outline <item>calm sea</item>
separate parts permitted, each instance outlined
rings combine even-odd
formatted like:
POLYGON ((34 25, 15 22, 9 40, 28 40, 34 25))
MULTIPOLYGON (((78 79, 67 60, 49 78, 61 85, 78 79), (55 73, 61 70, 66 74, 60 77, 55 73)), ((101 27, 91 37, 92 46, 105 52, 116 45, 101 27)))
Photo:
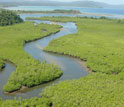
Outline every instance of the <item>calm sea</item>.
POLYGON ((82 11, 80 12, 93 13, 100 13, 109 14, 120 15, 124 15, 124 9, 118 9, 104 8, 89 8, 75 7, 60 6, 19 6, 15 7, 9 7, 6 9, 17 10, 33 10, 38 11, 42 10, 40 11, 44 10, 42 11, 49 10, 62 9, 71 10, 69 9, 77 10, 82 11))
MULTIPOLYGON (((111 17, 116 18, 124 18, 124 9, 119 9, 105 8, 89 8, 75 7, 71 7, 67 6, 69 7, 65 6, 18 6, 16 7, 8 7, 5 9, 14 10, 24 10, 39 11, 45 11, 49 10, 62 9, 70 10, 70 9, 74 10, 78 10, 83 13, 90 13, 101 14, 105 14, 111 17), (112 15, 114 16, 111 16, 112 15)), ((93 16, 95 15, 90 15, 93 16)))

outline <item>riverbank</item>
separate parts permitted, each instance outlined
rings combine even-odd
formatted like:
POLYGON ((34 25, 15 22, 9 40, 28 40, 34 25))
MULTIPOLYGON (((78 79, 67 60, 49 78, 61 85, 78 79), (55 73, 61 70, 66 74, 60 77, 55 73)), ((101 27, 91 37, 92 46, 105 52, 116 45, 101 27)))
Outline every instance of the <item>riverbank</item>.
MULTIPOLYGON (((35 85, 39 85, 39 84, 47 82, 59 77, 62 75, 62 72, 58 66, 51 64, 43 63, 39 63, 41 62, 37 60, 32 58, 29 54, 24 51, 24 47, 25 42, 28 42, 33 40, 36 38, 41 38, 57 32, 59 31, 61 27, 56 25, 41 24, 35 25, 31 22, 23 22, 25 23, 17 24, 12 26, 0 27, 0 35, 1 39, 0 46, 1 59, 7 59, 7 61, 9 60, 15 64, 16 64, 16 69, 14 73, 13 71, 9 78, 4 75, 5 77, 1 82, 2 86, 4 91, 7 92, 12 92, 16 90, 19 90, 22 86, 31 87, 35 85), (9 81, 5 84, 2 84, 5 80, 4 79, 8 80, 9 81), (44 29, 48 30, 46 31, 48 32, 43 32, 44 29), (8 52, 9 50, 9 54, 8 52), (42 72, 42 76, 41 74, 42 72), (4 85, 4 88, 3 86, 4 85)), ((0 93, 0 96, 4 96, 1 88, 0 93)), ((9 69, 6 70, 9 71, 9 69)), ((5 73, 7 73, 6 71, 5 73)))
MULTIPOLYGON (((4 94, 10 95, 14 95, 21 92, 22 91, 26 90, 27 89, 32 88, 36 86, 44 84, 55 80, 62 76, 62 72, 58 77, 51 79, 53 80, 43 82, 43 83, 36 85, 30 86, 32 87, 21 86, 20 89, 15 90, 11 92, 9 92, 5 91, 4 94)), ((54 34, 58 33, 60 30, 57 31, 53 33, 51 33, 45 36, 31 40, 27 40, 24 42, 24 46, 29 43, 36 41, 40 39, 42 39, 51 35, 54 34)), ((8 62, 13 64, 13 65, 17 67, 15 64, 10 61, 6 60, 3 61, 8 62)), ((62 29, 62 25, 60 28, 62 29)))
MULTIPOLYGON (((59 78, 60 76, 61 78, 62 73, 62 71, 59 75, 51 79, 52 80, 45 81, 42 83, 40 83, 36 85, 31 85, 30 87, 26 86, 21 86, 20 89, 10 91, 10 92, 5 91, 4 93, 9 95, 9 94, 13 95, 11 94, 15 94, 21 91, 24 91, 25 89, 30 88, 43 84, 53 81, 59 78)), ((26 40, 24 43, 24 45, 31 42, 44 38, 49 36, 53 34, 55 34, 61 30, 58 30, 53 33, 49 33, 49 34, 42 37, 31 40, 26 40)), ((58 26, 61 28, 63 27, 58 26)), ((60 68, 55 68, 58 69, 60 68)), ((8 61, 7 59, 6 61, 8 61)))
POLYGON ((92 70, 88 67, 87 67, 86 63, 87 62, 80 58, 80 57, 67 54, 64 54, 64 52, 62 53, 57 52, 53 51, 51 51, 43 49, 43 51, 50 53, 54 53, 54 54, 67 56, 73 58, 78 59, 78 61, 77 61, 88 73, 92 73, 92 70))
POLYGON ((86 77, 83 77, 79 79, 75 80, 65 81, 53 86, 46 88, 42 94, 42 96, 49 98, 52 100, 52 104, 55 106, 63 105, 63 107, 69 106, 73 105, 74 107, 78 106, 80 107, 91 106, 103 106, 107 107, 109 106, 113 107, 116 105, 122 106, 123 104, 123 99, 119 100, 124 96, 123 91, 124 72, 123 66, 124 68, 124 55, 122 54, 124 50, 122 49, 123 47, 123 43, 124 39, 123 36, 124 32, 123 27, 123 19, 121 23, 117 20, 113 19, 96 19, 77 18, 57 17, 52 17, 48 18, 38 18, 42 20, 60 21, 65 22, 69 20, 69 21, 76 22, 78 29, 78 33, 74 34, 70 34, 70 35, 59 38, 50 42, 49 46, 48 46, 44 49, 49 52, 59 53, 64 55, 65 54, 73 56, 79 57, 84 60, 87 61, 87 66, 95 73, 92 73, 86 77))
MULTIPOLYGON (((28 90, 29 89, 29 87, 22 88, 19 90, 9 93, 8 92, 5 92, 7 94, 13 95, 21 92, 21 91, 28 90)), ((41 38, 35 39, 30 41, 25 41, 25 44, 28 44, 28 43, 34 42, 41 39, 41 40, 51 35, 53 35, 53 34, 48 35, 41 38)), ((65 29, 64 27, 61 27, 59 31, 56 32, 56 33, 54 33, 54 35, 60 32, 60 31, 64 31, 65 29)), ((52 24, 58 25, 58 23, 57 22, 51 22, 52 24)), ((39 45, 38 48, 39 48, 43 50, 42 46, 39 45)), ((68 57, 75 58, 71 56, 68 56, 68 57)), ((55 80, 58 79, 59 77, 58 78, 55 78, 55 80)), ((84 70, 88 70, 88 68, 84 70)), ((66 54, 65 56, 67 56, 66 54)), ((85 68, 87 67, 85 66, 85 68)), ((41 84, 39 84, 40 86, 41 84)), ((30 88, 32 88, 31 86, 30 88)), ((51 80, 54 81, 54 80, 51 80)), ((42 83, 45 84, 45 83, 42 83)), ((35 87, 35 86, 32 86, 35 87)), ((77 62, 75 61, 75 62, 77 62)), ((76 58, 76 57, 75 57, 76 58)))
POLYGON ((15 90, 11 92, 6 92, 5 90, 4 94, 7 95, 11 96, 9 95, 15 95, 19 93, 23 92, 27 90, 31 90, 29 89, 33 88, 37 86, 44 85, 46 84, 54 81, 61 77, 63 74, 62 72, 59 76, 51 80, 44 82, 40 84, 29 87, 25 86, 21 86, 21 88, 17 90, 15 90))
MULTIPOLYGON (((93 73, 85 77, 81 76, 83 78, 77 79, 72 79, 65 81, 59 83, 45 88, 42 94, 41 93, 42 97, 38 102, 42 102, 42 98, 43 98, 47 99, 43 102, 47 101, 48 107, 52 106, 56 106, 57 107, 62 105, 64 107, 70 106, 77 107, 86 107, 86 106, 90 107, 95 106, 93 107, 99 106, 108 107, 123 106, 124 97, 124 84, 123 86, 124 80, 124 57, 123 52, 124 54, 123 46, 124 40, 123 36, 124 32, 123 25, 124 24, 122 21, 121 24, 118 20, 102 19, 81 18, 53 17, 49 17, 51 18, 46 18, 46 20, 58 21, 69 22, 67 21, 75 22, 77 22, 76 23, 78 27, 78 32, 73 32, 75 30, 75 26, 73 29, 72 25, 67 24, 66 27, 71 27, 71 30, 67 29, 66 31, 69 32, 70 35, 62 37, 59 38, 52 41, 51 40, 51 38, 45 38, 49 39, 50 43, 45 49, 47 51, 53 51, 57 53, 62 53, 65 58, 64 54, 70 55, 72 56, 81 57, 79 58, 87 62, 87 66, 92 69, 93 73), (115 73, 118 75, 113 75, 113 73, 115 73)), ((37 42, 31 44, 25 48, 31 50, 26 52, 32 53, 31 56, 35 55, 35 59, 40 58, 41 55, 50 60, 56 61, 57 64, 62 66, 64 70, 66 66, 64 65, 69 66, 67 61, 65 61, 63 57, 59 58, 65 63, 58 63, 61 61, 55 60, 57 56, 56 54, 55 59, 49 55, 53 54, 51 53, 49 54, 45 53, 41 53, 42 51, 37 50, 33 50, 37 47, 34 46, 37 44, 40 46, 41 41, 37 42), (28 47, 33 46, 30 48, 28 47)), ((68 70, 66 71, 71 71, 74 70, 77 74, 80 69, 75 68, 75 62, 71 63, 70 62, 70 66, 68 70)), ((28 100, 25 101, 30 102, 25 104, 29 106, 31 101, 32 101, 33 105, 38 105, 39 103, 34 100, 26 99, 28 100)), ((21 101, 15 100, 14 101, 13 105, 17 104, 19 105, 24 104, 25 100, 21 101)), ((9 101, 13 103, 13 100, 1 101, 1 104, 10 104, 9 101)), ((62 30, 65 35, 68 33, 65 34, 65 30, 62 30)), ((45 18, 41 18, 41 20, 45 20, 45 18)), ((70 73, 69 78, 73 73, 70 73)), ((37 91, 37 90, 33 92, 32 93, 38 92, 37 91)), ((48 41, 44 40, 46 44, 46 42, 48 41)), ((55 36, 57 35, 52 35, 55 36)))
POLYGON ((2 71, 6 66, 6 63, 9 63, 16 67, 17 67, 16 64, 15 64, 7 59, 2 59, 2 60, 0 68, 1 73, 2 71))
POLYGON ((2 63, 0 67, 0 73, 5 67, 5 63, 2 63))
MULTIPOLYGON (((92 71, 97 72, 111 73, 115 72, 121 72, 121 70, 118 70, 116 71, 112 65, 110 69, 110 66, 109 68, 110 60, 108 60, 106 61, 106 56, 111 56, 109 57, 112 61, 113 60, 115 59, 113 54, 111 55, 107 49, 109 46, 113 46, 115 47, 116 42, 115 40, 122 38, 123 36, 116 38, 116 37, 112 31, 113 30, 113 26, 118 26, 118 29, 114 28, 115 29, 115 33, 119 33, 120 35, 120 31, 119 28, 122 29, 123 20, 113 19, 107 19, 101 18, 99 19, 85 18, 77 17, 79 18, 70 17, 72 18, 64 17, 41 17, 36 19, 41 20, 45 20, 56 21, 60 21, 60 18, 62 22, 67 22, 68 20, 74 22, 76 22, 78 29, 78 33, 62 37, 51 42, 50 41, 50 45, 45 48, 46 51, 52 51, 54 52, 67 54, 72 56, 76 56, 79 57, 84 60, 87 60, 87 65, 92 71), (105 43, 107 37, 107 40, 111 40, 111 37, 115 42, 115 45, 113 42, 109 42, 105 43), (102 46, 100 41, 99 43, 98 37, 101 40, 104 45, 108 45, 104 47, 102 46), (106 28, 103 29, 101 25, 103 24, 106 28), (94 24, 96 27, 91 26, 90 23, 94 24), (86 24, 89 29, 84 28, 85 25, 86 26, 86 24), (97 48, 95 50, 91 47, 93 46, 97 48), (97 57, 103 58, 100 60, 97 57), (107 27, 109 29, 109 33, 107 29, 107 27), (104 32, 105 30, 105 34, 100 32, 104 32), (102 66, 105 69, 101 69, 102 66), (107 35, 112 35, 108 37, 107 35), (96 42, 97 44, 99 46, 96 46, 96 42), (108 62, 109 64, 106 64, 106 62, 108 62), (94 51, 97 50, 98 52, 94 51), (104 48, 104 50, 101 49, 104 48), (100 30, 97 29, 99 28, 100 30), (90 36, 93 35, 95 36, 90 36), (99 36, 102 35, 104 36, 99 36), (82 42, 77 42, 80 41, 82 42), (106 68, 107 66, 107 70, 106 68), (98 23, 100 24, 97 24, 98 23), (102 48, 99 48, 100 47, 102 48), (113 70, 110 70, 111 69, 113 70)), ((123 60, 120 58, 120 61, 118 58, 115 60, 119 60, 118 64, 118 67, 121 68, 123 67, 119 64, 119 62, 123 63, 123 60)), ((113 51, 118 50, 118 48, 111 49, 110 47, 110 53, 113 51)), ((119 43, 118 41, 118 45, 123 46, 119 43)), ((120 50, 122 51, 121 48, 120 50)), ((118 52, 120 51, 115 51, 118 52)), ((32 18, 34 19, 36 18, 32 18)), ((118 56, 120 57, 122 56, 118 56)))

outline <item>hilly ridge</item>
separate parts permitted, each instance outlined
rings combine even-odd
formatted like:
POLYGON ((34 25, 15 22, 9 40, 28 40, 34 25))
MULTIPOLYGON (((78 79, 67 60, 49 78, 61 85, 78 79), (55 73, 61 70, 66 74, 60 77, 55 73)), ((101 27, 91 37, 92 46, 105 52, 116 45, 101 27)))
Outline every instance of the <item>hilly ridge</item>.
POLYGON ((12 1, 8 0, 1 0, 0 3, 1 4, 4 6, 12 6, 23 5, 27 5, 42 6, 71 6, 80 7, 84 7, 99 8, 124 8, 124 5, 123 4, 119 5, 112 5, 101 2, 88 1, 84 0, 85 1, 80 1, 66 2, 62 2, 56 1, 46 0, 48 1, 42 0, 43 1, 38 0, 32 1, 34 0, 31 1, 27 0, 23 1, 15 0, 12 1))

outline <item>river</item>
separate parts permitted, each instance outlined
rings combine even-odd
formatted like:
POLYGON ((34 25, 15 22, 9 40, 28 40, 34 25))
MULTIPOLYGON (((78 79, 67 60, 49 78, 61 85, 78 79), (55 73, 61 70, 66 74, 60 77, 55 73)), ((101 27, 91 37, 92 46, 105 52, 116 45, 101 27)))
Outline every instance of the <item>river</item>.
MULTIPOLYGON (((47 37, 45 37, 41 39, 25 44, 24 49, 27 53, 31 55, 32 57, 41 61, 45 60, 48 64, 49 63, 55 64, 59 66, 63 72, 63 75, 58 79, 54 81, 44 84, 31 88, 23 90, 25 91, 20 91, 15 94, 9 95, 3 93, 2 90, 3 85, 6 83, 12 71, 13 72, 14 72, 16 68, 11 63, 7 63, 5 69, 1 72, 0 73, 0 97, 3 99, 12 99, 16 97, 19 98, 17 97, 25 98, 29 98, 39 96, 39 95, 43 90, 46 86, 49 86, 55 83, 57 83, 64 80, 68 80, 77 79, 84 76, 88 75, 88 72, 79 64, 80 60, 67 56, 63 55, 59 55, 51 53, 45 52, 44 53, 43 48, 47 46, 51 40, 53 40, 62 36, 74 33, 77 33, 77 27, 75 23, 71 22, 63 23, 58 23, 57 21, 57 24, 63 26, 63 29, 59 32, 55 34, 53 34, 47 37)), ((34 22, 38 24, 39 23, 44 23, 51 24, 51 22, 49 21, 43 21, 33 20, 34 22)), ((26 16, 25 15, 21 15, 21 16, 24 20, 26 16)))

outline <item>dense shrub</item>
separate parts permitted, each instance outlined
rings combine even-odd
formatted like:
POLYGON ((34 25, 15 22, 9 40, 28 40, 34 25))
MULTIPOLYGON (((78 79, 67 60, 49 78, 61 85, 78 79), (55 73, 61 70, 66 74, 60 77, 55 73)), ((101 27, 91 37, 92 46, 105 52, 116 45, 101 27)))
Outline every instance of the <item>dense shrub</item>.
POLYGON ((122 23, 118 23, 119 20, 117 19, 101 19, 80 18, 82 17, 77 18, 71 17, 72 18, 62 17, 40 17, 42 18, 37 18, 35 19, 44 20, 60 21, 64 22, 71 21, 76 22, 78 28, 78 32, 77 34, 73 34, 59 38, 51 42, 50 45, 45 48, 46 52, 47 51, 57 52, 61 54, 62 53, 69 55, 78 57, 83 60, 86 60, 87 66, 90 67, 91 70, 95 72, 103 72, 109 74, 117 74, 121 72, 124 72, 124 52, 123 48, 124 36, 124 24, 122 23))
POLYGON ((57 66, 50 64, 42 63, 40 63, 36 65, 36 68, 35 66, 31 66, 24 68, 22 67, 17 69, 16 72, 14 72, 12 73, 10 78, 9 78, 8 82, 4 87, 3 89, 5 90, 3 91, 10 92, 20 89, 22 85, 23 86, 30 87, 40 85, 40 84, 48 82, 54 80, 59 77, 61 76, 62 72, 57 66), (29 69, 30 71, 30 72, 28 71, 29 69))
POLYGON ((21 100, 23 99, 16 100, 18 99, 13 100, 9 100, 3 101, 1 99, 0 103, 0 107, 50 107, 51 103, 50 102, 47 98, 37 98, 33 97, 35 98, 27 99, 21 100))
POLYGON ((61 26, 44 24, 35 25, 31 22, 24 22, 26 23, 17 24, 12 26, 0 27, 0 66, 2 69, 3 61, 1 60, 5 59, 12 62, 17 66, 16 71, 12 73, 9 79, 7 84, 3 87, 4 91, 11 92, 19 89, 23 86, 30 87, 53 80, 61 76, 62 75, 62 71, 56 66, 51 64, 41 63, 37 60, 33 59, 29 54, 24 51, 24 47, 25 41, 29 41, 46 36, 52 33, 58 32, 61 26), (42 28, 47 30, 47 32, 43 32, 42 28))
POLYGON ((73 80, 62 82, 56 85, 46 88, 42 94, 42 98, 43 97, 50 99, 52 103, 55 107, 114 107, 118 106, 120 107, 124 105, 124 92, 123 88, 124 88, 123 84, 124 80, 124 52, 123 48, 124 38, 124 29, 123 20, 117 20, 113 19, 109 20, 104 18, 98 19, 82 18, 78 17, 80 18, 54 17, 45 17, 41 18, 32 18, 34 19, 43 20, 60 21, 64 22, 71 21, 76 22, 76 23, 78 27, 78 32, 77 34, 73 34, 59 38, 51 42, 49 46, 44 49, 47 51, 56 52, 61 54, 62 53, 73 56, 78 57, 83 60, 87 61, 87 65, 91 70, 95 72, 87 76, 77 80, 73 80))
MULTIPOLYGON (((39 20, 45 19, 49 20, 66 22, 67 21, 75 21, 78 27, 78 33, 59 38, 51 42, 50 44, 45 50, 54 52, 63 53, 75 56, 87 61, 87 66, 93 71, 97 73, 94 73, 90 74, 86 77, 84 77, 77 80, 72 80, 61 82, 60 83, 46 88, 42 94, 42 98, 37 98, 22 100, 8 100, 4 101, 0 100, 0 106, 3 107, 14 107, 18 106, 29 107, 52 107, 50 106, 59 107, 122 107, 124 104, 124 84, 123 86, 124 80, 124 57, 123 52, 124 54, 123 48, 124 38, 123 36, 124 32, 123 23, 118 23, 118 20, 98 19, 72 18, 68 18, 64 17, 62 18, 58 17, 50 18, 47 17, 43 18, 38 18, 39 20)), ((19 70, 20 75, 20 68, 16 69, 19 70)), ((29 60, 27 64, 28 66, 29 62, 29 60)), ((37 18, 33 18, 33 19, 37 19, 37 18)), ((26 69, 24 67, 23 70, 26 69)), ((10 76, 10 80, 12 79, 10 76)))
POLYGON ((17 16, 16 13, 6 10, 0 10, 0 26, 13 25, 11 24, 19 23, 23 22, 23 21, 18 14, 17 16))
POLYGON ((21 88, 21 84, 17 83, 16 84, 9 82, 4 86, 4 91, 9 92, 15 91, 21 88))
MULTIPOLYGON (((122 107, 124 104, 124 84, 123 86, 124 79, 122 80, 121 80, 119 75, 110 75, 99 73, 93 73, 88 76, 77 80, 73 80, 65 81, 53 86, 47 87, 42 94, 43 99, 45 97, 51 100, 51 101, 54 106, 55 107, 122 107)), ((120 74, 123 75, 124 78, 124 74, 120 74)))
POLYGON ((0 58, 0 72, 4 67, 5 66, 3 60, 0 58))

